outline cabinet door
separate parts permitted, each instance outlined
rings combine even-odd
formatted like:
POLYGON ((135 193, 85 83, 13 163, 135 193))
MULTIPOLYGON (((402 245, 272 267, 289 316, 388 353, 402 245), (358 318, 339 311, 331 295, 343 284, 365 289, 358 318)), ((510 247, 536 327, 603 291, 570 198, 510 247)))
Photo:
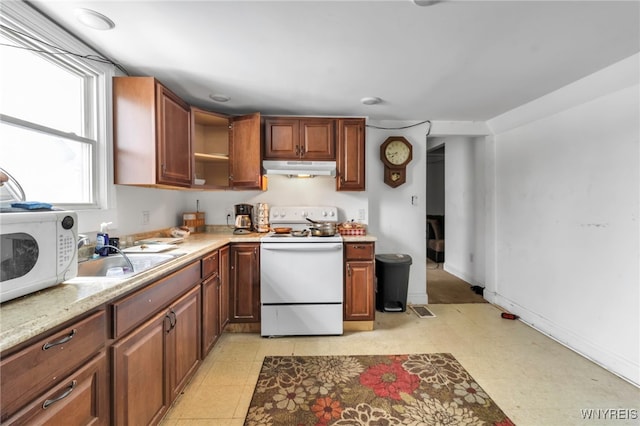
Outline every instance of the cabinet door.
POLYGON ((157 157, 158 183, 171 185, 190 186, 192 177, 191 168, 192 161, 189 129, 190 125, 190 110, 187 104, 159 83, 157 87, 157 157))
POLYGON ((200 287, 195 287, 175 302, 169 310, 169 314, 173 321, 172 329, 166 334, 169 366, 168 372, 169 384, 171 391, 171 400, 175 399, 186 384, 191 375, 196 371, 200 361, 201 345, 201 300, 200 287))
POLYGON ((346 263, 345 280, 345 289, 344 320, 373 320, 375 315, 374 298, 374 261, 349 261, 346 263))
POLYGON ((219 303, 220 279, 217 274, 205 280, 202 284, 202 358, 204 358, 212 348, 219 337, 220 332, 219 313, 220 307, 219 303))
POLYGON ((299 120, 295 118, 267 118, 265 121, 265 131, 264 159, 298 159, 300 154, 299 141, 299 120))
POLYGON ((262 166, 261 160, 260 114, 256 113, 231 119, 230 138, 230 156, 229 160, 230 178, 230 183, 233 188, 240 189, 261 189, 262 166))
POLYGON ((365 191, 365 144, 364 119, 338 119, 338 131, 337 176, 336 183, 338 191, 365 191))
POLYGON ((112 371, 114 387, 113 392, 113 408, 115 424, 122 425, 144 425, 158 423, 170 404, 170 397, 168 389, 165 385, 165 372, 168 366, 165 348, 165 334, 171 331, 171 317, 163 310, 126 337, 112 346, 112 371))
POLYGON ((229 247, 225 246, 219 250, 220 272, 219 311, 219 325, 220 333, 222 333, 229 322, 229 305, 230 283, 230 277, 229 273, 230 261, 229 247))
POLYGON ((61 383, 27 406, 14 417, 8 420, 5 424, 70 425, 109 425, 108 382, 108 370, 106 354, 102 352, 77 371, 64 379, 61 383))
POLYGON ((255 243, 248 244, 235 244, 231 246, 230 253, 230 283, 231 293, 230 297, 231 319, 232 322, 257 322, 260 320, 259 255, 259 244, 255 243))
POLYGON ((335 160, 335 120, 328 118, 309 118, 307 119, 300 119, 300 149, 299 147, 300 158, 304 160, 315 160, 322 161, 335 160))

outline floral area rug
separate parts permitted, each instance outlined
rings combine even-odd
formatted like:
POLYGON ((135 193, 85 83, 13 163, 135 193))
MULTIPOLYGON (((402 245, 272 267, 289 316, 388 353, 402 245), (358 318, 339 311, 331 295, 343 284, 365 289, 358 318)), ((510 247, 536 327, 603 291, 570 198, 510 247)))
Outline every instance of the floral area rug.
POLYGON ((414 425, 489 425, 512 426, 512 422, 453 356, 447 353, 429 354, 357 356, 267 356, 264 360, 245 421, 245 426, 280 425, 294 426, 307 425, 414 425))

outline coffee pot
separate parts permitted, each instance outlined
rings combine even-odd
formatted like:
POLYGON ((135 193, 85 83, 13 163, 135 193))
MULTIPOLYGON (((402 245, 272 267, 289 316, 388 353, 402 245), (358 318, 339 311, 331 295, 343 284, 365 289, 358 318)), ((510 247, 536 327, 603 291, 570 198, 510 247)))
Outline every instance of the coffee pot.
POLYGON ((235 217, 234 234, 244 234, 252 232, 252 214, 253 206, 249 204, 236 204, 235 207, 235 217))

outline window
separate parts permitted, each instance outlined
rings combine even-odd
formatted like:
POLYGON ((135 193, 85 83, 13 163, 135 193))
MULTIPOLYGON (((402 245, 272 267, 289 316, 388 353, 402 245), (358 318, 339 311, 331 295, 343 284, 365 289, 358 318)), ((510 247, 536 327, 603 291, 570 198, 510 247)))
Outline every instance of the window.
POLYGON ((76 210, 102 208, 107 208, 107 171, 106 92, 106 84, 114 73, 104 65, 78 57, 70 52, 92 53, 88 47, 71 38, 54 24, 21 2, 11 2, 12 7, 2 10, 0 33, 0 152, 0 166, 15 178, 23 188, 27 200, 47 202, 59 207, 76 210))

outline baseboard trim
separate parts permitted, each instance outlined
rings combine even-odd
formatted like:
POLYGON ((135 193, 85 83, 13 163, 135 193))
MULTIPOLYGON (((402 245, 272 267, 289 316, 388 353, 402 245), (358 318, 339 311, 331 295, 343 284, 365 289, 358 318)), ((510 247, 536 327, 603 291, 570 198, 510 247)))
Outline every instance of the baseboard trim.
POLYGON ((546 319, 511 300, 496 293, 492 293, 487 300, 505 310, 518 315, 521 321, 538 331, 573 351, 633 385, 640 388, 640 365, 621 357, 605 348, 596 345, 587 339, 553 322, 546 319))

